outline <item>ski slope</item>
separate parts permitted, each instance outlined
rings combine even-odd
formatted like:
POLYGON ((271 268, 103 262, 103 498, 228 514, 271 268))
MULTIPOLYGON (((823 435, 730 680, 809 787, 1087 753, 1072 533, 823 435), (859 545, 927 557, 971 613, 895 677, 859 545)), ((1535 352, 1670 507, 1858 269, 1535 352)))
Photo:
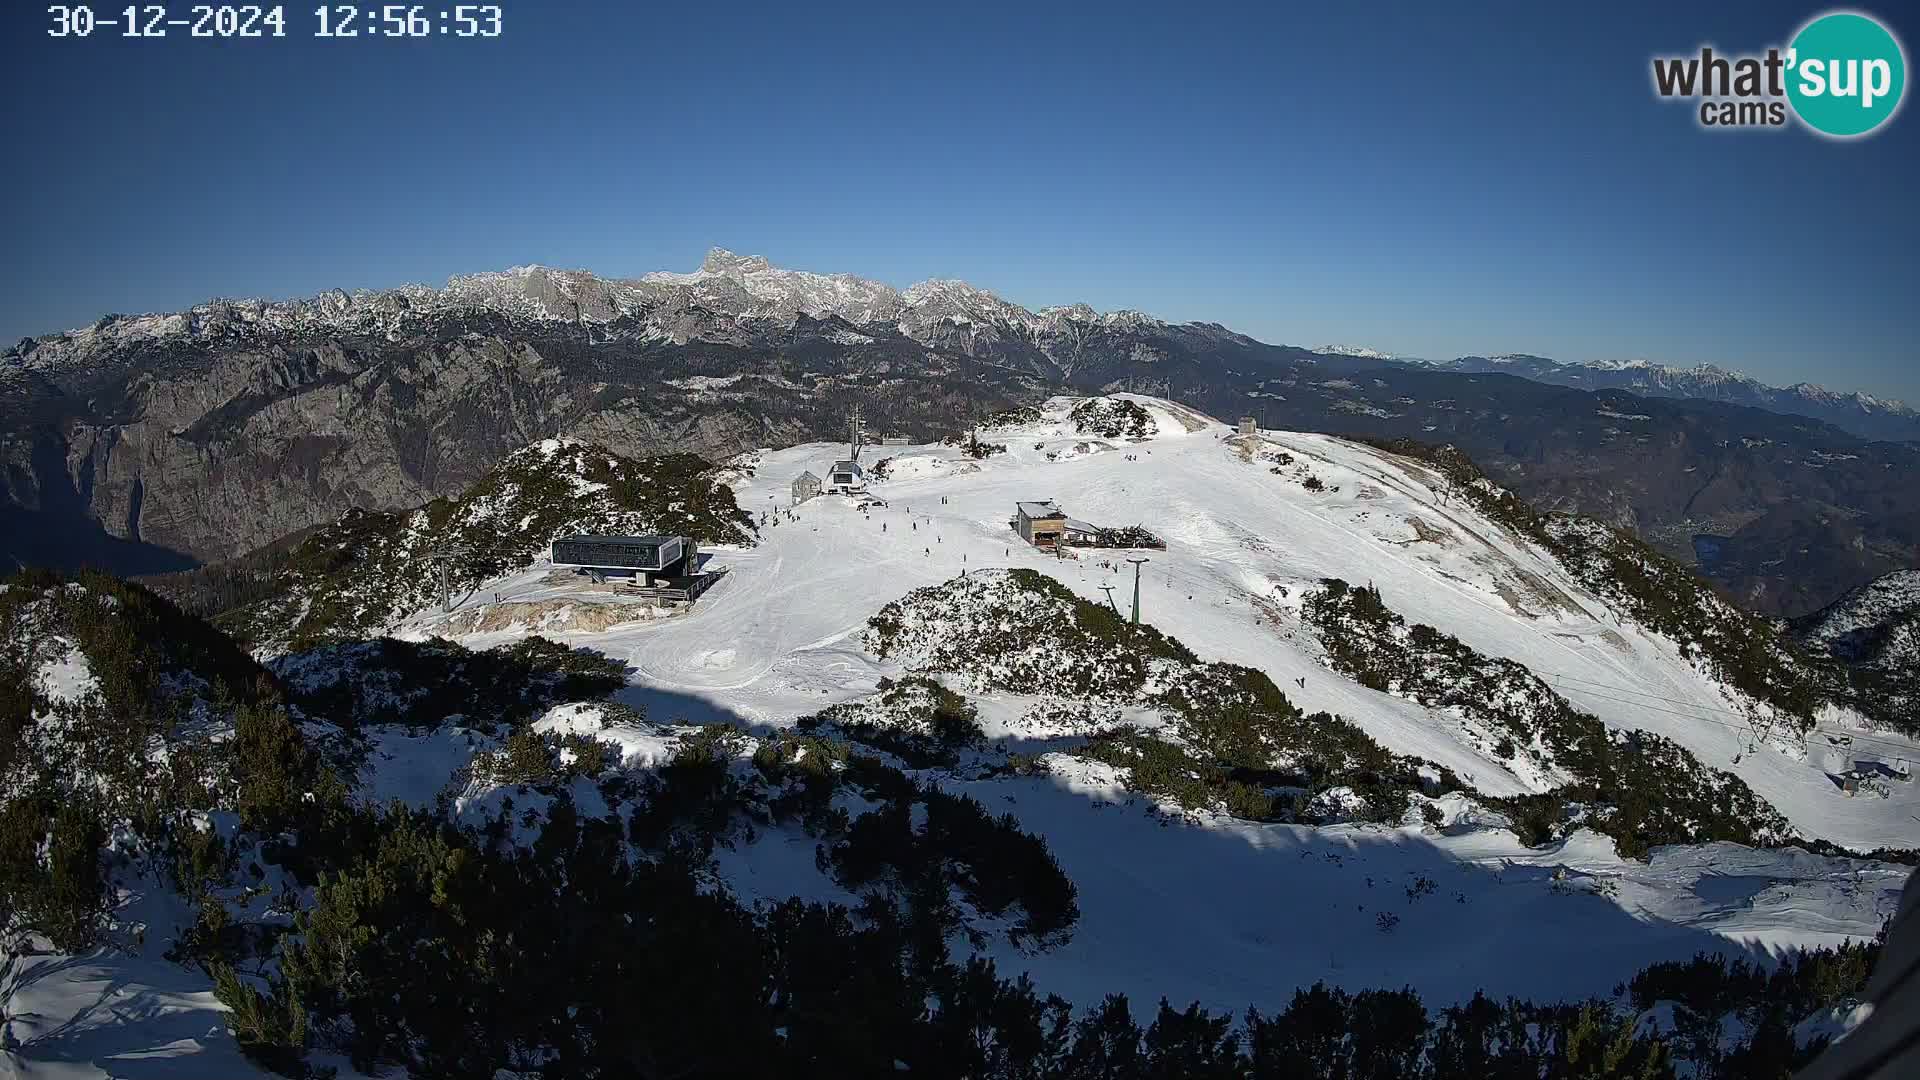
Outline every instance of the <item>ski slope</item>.
MULTIPOLYGON (((1146 441, 1091 439, 1073 432, 1057 399, 1039 423, 981 433, 1009 450, 976 463, 946 445, 870 449, 866 460, 888 459, 889 478, 869 486, 884 508, 830 495, 789 508, 790 479, 845 454, 837 443, 759 452, 740 465, 740 505, 768 519, 757 547, 717 553, 729 574, 689 612, 558 637, 626 660, 633 685, 620 695, 661 723, 731 720, 762 731, 873 692, 880 678, 901 673, 861 648, 865 620, 908 590, 988 567, 1032 567, 1096 602, 1131 603, 1130 554, 1149 556, 1140 578, 1142 617, 1210 659, 1263 669, 1300 707, 1347 716, 1391 749, 1436 760, 1492 795, 1534 790, 1538 782, 1479 752, 1451 718, 1358 685, 1323 666, 1317 641, 1296 616, 1302 592, 1329 576, 1375 585, 1407 619, 1434 624, 1487 654, 1520 660, 1610 725, 1654 730, 1741 777, 1807 834, 1862 848, 1920 843, 1920 802, 1903 786, 1888 799, 1845 797, 1798 740, 1758 740, 1736 713, 1737 697, 1682 659, 1673 643, 1617 616, 1538 549, 1444 493, 1445 483, 1420 465, 1331 437, 1269 432, 1250 440, 1176 405, 1140 397, 1158 426, 1146 441), (1097 525, 1142 524, 1167 541, 1166 551, 1053 555, 1024 545, 1010 527, 1015 501, 1049 499, 1097 525), (1260 454, 1284 452, 1313 472, 1324 490, 1272 472, 1260 454)), ((1609 840, 1583 831, 1562 844, 1531 850, 1454 799, 1443 825, 1301 827, 1178 814, 1128 792, 1108 767, 1054 752, 1050 778, 946 782, 1043 836, 1080 893, 1081 918, 1066 946, 1029 954, 992 935, 985 950, 1084 1007, 1113 992, 1224 1009, 1283 1005, 1296 987, 1321 979, 1354 988, 1413 985, 1435 1003, 1486 992, 1566 999, 1602 995, 1648 963, 1709 949, 1763 954, 1872 936, 1893 912, 1907 867, 1724 844, 1658 850, 1648 864, 1618 858, 1609 840), (1431 896, 1405 893, 1421 877, 1437 883, 1431 896)), ((851 899, 812 866, 813 839, 778 827, 717 858, 728 885, 745 900, 851 899)), ((1021 727, 1029 699, 993 694, 975 699, 988 735, 1039 752, 1074 741, 1021 727)), ((571 587, 542 565, 496 583, 503 603, 563 597, 571 587)), ((450 617, 423 612, 403 632, 436 633, 450 617)), ((517 628, 463 638, 481 648, 526 632, 517 628)), ((1861 736, 1854 717, 1833 714, 1823 728, 1861 736)))
MULTIPOLYGON (((1889 798, 1847 798, 1824 774, 1830 755, 1750 733, 1728 691, 1681 658, 1674 644, 1609 611, 1544 554, 1461 503, 1425 467, 1330 437, 1270 432, 1249 439, 1172 403, 1138 397, 1156 426, 1149 440, 1093 439, 1073 431, 1061 399, 1036 423, 982 433, 1009 450, 977 463, 947 445, 870 448, 866 461, 888 458, 890 479, 870 485, 882 508, 831 495, 789 508, 789 481, 805 469, 820 475, 845 447, 819 443, 753 454, 736 468, 739 503, 766 521, 755 547, 714 552, 729 573, 691 609, 664 615, 540 563, 476 589, 449 614, 422 610, 393 628, 402 637, 442 633, 479 648, 540 632, 626 662, 631 684, 617 696, 661 723, 733 721, 764 731, 868 694, 897 670, 861 647, 867 618, 911 589, 992 566, 1038 569, 1095 603, 1132 601, 1131 553, 1148 556, 1139 582, 1142 616, 1201 656, 1263 669, 1300 708, 1346 716, 1391 749, 1440 762, 1489 795, 1525 792, 1538 783, 1479 751, 1454 719, 1355 684, 1325 667, 1314 633, 1297 618, 1301 595, 1327 576, 1376 585, 1394 610, 1457 636, 1480 652, 1520 660, 1608 724, 1657 731, 1743 779, 1806 833, 1858 848, 1920 845, 1920 793, 1898 784, 1889 798), (1166 551, 1049 554, 1024 545, 1009 526, 1015 501, 1050 499, 1097 525, 1142 524, 1167 541, 1166 551)), ((1161 998, 1227 1011, 1282 1008, 1297 988, 1321 980, 1353 989, 1414 986, 1432 1009, 1482 991, 1548 1001, 1600 996, 1649 963, 1711 950, 1762 955, 1871 937, 1894 911, 1908 867, 1722 844, 1657 849, 1646 864, 1617 857, 1609 840, 1583 831, 1561 844, 1529 850, 1458 795, 1444 799, 1441 825, 1294 827, 1178 813, 1128 791, 1111 767, 1050 752, 1048 776, 985 780, 934 777, 1042 836, 1077 889, 1081 915, 1067 943, 1041 952, 1019 949, 989 926, 972 948, 1086 1009, 1116 991, 1145 1011, 1161 998)), ((122 914, 148 928, 144 940, 96 955, 15 954, 9 1010, 17 1051, 0 1062, 23 1077, 260 1076, 238 1053, 205 978, 161 957, 189 913, 176 897, 133 897, 122 914)), ((429 733, 375 730, 359 796, 430 806, 490 740, 450 725, 429 733)), ((748 903, 799 896, 850 904, 857 900, 816 868, 813 837, 773 826, 715 856, 720 882, 748 903)), ((619 747, 624 768, 652 768, 672 750, 659 731, 604 727, 577 706, 560 706, 537 729, 591 732, 619 747)), ((987 734, 1040 753, 1070 747, 1073 738, 1025 726, 1032 699, 997 694, 976 700, 987 734)), ((1834 713, 1822 731, 1882 744, 1884 757, 1915 757, 1912 746, 1834 713)), ((69 662, 38 673, 48 688, 82 686, 88 674, 69 662)), ((485 810, 501 792, 459 792, 462 811, 485 810)))
MULTIPOLYGON (((1413 622, 1429 623, 1488 655, 1517 659, 1607 724, 1671 737, 1709 765, 1736 773, 1806 834, 1860 849, 1920 844, 1920 784, 1896 784, 1890 797, 1848 797, 1828 778, 1827 734, 1850 736, 1888 758, 1920 758, 1908 739, 1862 730, 1852 714, 1830 712, 1808 745, 1784 728, 1755 732, 1732 691, 1682 658, 1674 643, 1627 620, 1590 595, 1548 555, 1448 494, 1441 478, 1417 463, 1328 436, 1265 431, 1252 440, 1178 405, 1142 397, 1158 428, 1147 441, 1107 440, 1078 435, 1065 418, 1070 399, 1051 401, 1041 422, 984 433, 1008 452, 976 462, 949 446, 869 448, 865 460, 889 459, 890 479, 869 485, 886 506, 862 510, 846 496, 820 496, 763 527, 757 547, 719 552, 729 576, 683 616, 624 624, 593 634, 548 633, 620 657, 632 667, 632 702, 651 705, 658 721, 736 718, 751 725, 782 726, 832 703, 865 695, 888 670, 864 654, 858 638, 868 616, 909 590, 987 567, 1028 567, 1049 574, 1089 600, 1107 603, 1106 585, 1124 612, 1134 591, 1127 555, 1147 555, 1140 579, 1142 618, 1210 659, 1263 669, 1302 709, 1346 716, 1392 749, 1444 764, 1488 794, 1516 794, 1539 786, 1476 748, 1450 717, 1365 688, 1323 667, 1316 638, 1296 618, 1300 595, 1328 576, 1379 587, 1387 604, 1413 622), (1009 526, 1016 501, 1056 499, 1069 515, 1103 525, 1142 524, 1167 542, 1165 552, 1085 552, 1065 560, 1023 544, 1009 526), (1316 493, 1259 457, 1287 453, 1326 489, 1316 493)), ((843 445, 813 444, 753 455, 752 472, 735 486, 740 504, 756 515, 788 511, 790 480, 806 468, 821 474, 843 445)), ((557 595, 549 567, 540 566, 477 591, 470 606, 501 592, 503 604, 557 595)), ((403 633, 444 632, 479 646, 510 638, 518 629, 466 635, 436 611, 413 619, 403 633)))

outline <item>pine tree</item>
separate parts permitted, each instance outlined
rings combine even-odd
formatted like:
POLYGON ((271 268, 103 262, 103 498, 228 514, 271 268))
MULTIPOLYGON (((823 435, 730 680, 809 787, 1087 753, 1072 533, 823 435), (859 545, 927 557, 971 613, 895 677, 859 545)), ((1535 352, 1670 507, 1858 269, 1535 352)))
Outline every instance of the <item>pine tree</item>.
POLYGON ((1155 1020, 1143 1037, 1146 1063, 1145 1076, 1152 1080, 1237 1080, 1246 1075, 1244 1058, 1239 1054, 1237 1037, 1232 1031, 1232 1017, 1228 1015, 1215 1016, 1194 1003, 1183 1011, 1175 1011, 1163 998, 1155 1020))
POLYGON ((1072 1045, 1061 1071, 1062 1080, 1143 1080, 1146 1074, 1146 1065, 1141 1046, 1142 1032, 1133 1018, 1127 998, 1123 995, 1110 995, 1074 1025, 1072 1045))
POLYGON ((1671 1080, 1674 1074, 1665 1044, 1636 1037, 1633 1023, 1616 1020, 1604 1006, 1592 1004, 1582 1007, 1566 1035, 1564 1059, 1550 1076, 1550 1080, 1671 1080))

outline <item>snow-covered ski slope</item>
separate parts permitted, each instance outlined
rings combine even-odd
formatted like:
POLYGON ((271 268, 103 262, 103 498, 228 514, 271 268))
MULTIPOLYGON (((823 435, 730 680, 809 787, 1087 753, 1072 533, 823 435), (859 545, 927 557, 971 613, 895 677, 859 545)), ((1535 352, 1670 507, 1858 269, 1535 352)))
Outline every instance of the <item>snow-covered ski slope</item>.
MULTIPOLYGON (((1157 429, 1147 441, 1086 438, 1064 419, 1071 402, 1052 402, 1039 423, 981 433, 1009 450, 977 463, 946 446, 870 448, 865 461, 889 458, 889 479, 871 485, 884 509, 824 496, 761 528, 757 546, 716 552, 730 573, 689 612, 621 622, 606 613, 609 596, 541 564, 473 591, 450 616, 423 610, 395 629, 404 636, 444 632, 478 648, 538 632, 625 659, 633 684, 619 695, 661 722, 730 720, 777 729, 830 704, 862 698, 895 669, 861 647, 866 619, 910 589, 987 567, 1032 567, 1096 602, 1131 602, 1130 554, 1149 557, 1140 581, 1143 617, 1202 656, 1260 667, 1302 708, 1340 713, 1393 749, 1442 762, 1487 793, 1526 791, 1529 782, 1477 750, 1452 719, 1362 687, 1324 667, 1314 635, 1295 615, 1302 591, 1328 575, 1378 586, 1393 609, 1458 636, 1483 653, 1520 659, 1609 724, 1659 731, 1743 778, 1806 833, 1857 847, 1920 845, 1920 805, 1904 784, 1888 799, 1843 796, 1796 740, 1750 751, 1737 704, 1665 641, 1615 617, 1548 558, 1467 507, 1421 466, 1333 438, 1266 432, 1249 441, 1176 405, 1140 397, 1157 429), (1024 546, 1008 525, 1017 500, 1056 499, 1071 516, 1103 525, 1142 524, 1168 541, 1165 552, 1088 552, 1066 561, 1024 546)), ((1581 831, 1564 843, 1530 850, 1459 796, 1443 798, 1444 824, 1295 826, 1163 813, 1106 765, 1054 753, 1048 775, 992 779, 933 778, 1042 836, 1078 890, 1079 918, 1067 943, 1038 953, 991 931, 954 949, 992 954, 1002 974, 1029 972, 1039 988, 1089 1009, 1110 993, 1127 993, 1143 1020, 1160 997, 1229 1012, 1282 1009, 1296 988, 1320 980, 1354 989, 1413 986, 1432 1009, 1483 991, 1549 1001, 1601 996, 1648 964, 1712 949, 1760 954, 1871 937, 1895 909, 1908 867, 1722 844, 1656 849, 1645 864, 1617 857, 1608 839, 1581 831)), ((175 896, 133 897, 117 917, 147 932, 107 953, 78 957, 42 952, 17 957, 8 1009, 23 1051, 5 1062, 26 1077, 265 1075, 241 1058, 205 978, 162 958, 192 914, 175 896)), ((450 723, 428 733, 374 728, 360 798, 431 806, 489 740, 450 723)), ((786 825, 716 851, 718 875, 743 900, 858 900, 816 868, 816 838, 786 825)), ((791 478, 844 455, 844 445, 818 444, 750 455, 735 485, 743 507, 786 511, 791 478)), ((619 746, 629 770, 655 766, 670 747, 655 728, 597 727, 578 705, 561 705, 535 726, 588 732, 619 746)), ((1006 695, 976 699, 988 734, 1039 751, 1064 745, 1055 732, 1022 730, 1033 700, 1006 695)), ((85 662, 68 659, 36 673, 49 693, 87 684, 85 662)), ((603 803, 581 779, 573 794, 588 813, 603 803)), ((1851 730, 1860 740, 1906 747, 1888 735, 1851 730)), ((1846 733, 1848 717, 1835 714, 1822 728, 1846 733)), ((546 801, 516 791, 516 804, 530 810, 546 801)))
MULTIPOLYGON (((1317 638, 1296 616, 1301 595, 1329 576, 1378 587, 1392 609, 1454 635, 1482 653, 1521 661, 1575 703, 1611 725, 1668 735, 1709 765, 1736 773, 1805 834, 1861 849, 1920 844, 1920 784, 1895 784, 1891 797, 1849 797, 1826 774, 1846 752, 1829 750, 1827 735, 1845 735, 1885 759, 1920 757, 1899 736, 1860 730, 1849 713, 1829 712, 1807 746, 1785 723, 1755 732, 1744 700, 1682 657, 1673 642, 1647 631, 1590 595, 1546 553, 1447 493, 1445 480, 1418 463, 1330 436, 1269 432, 1250 438, 1174 403, 1134 397, 1150 411, 1158 431, 1146 440, 1092 438, 1073 431, 1067 398, 1050 402, 1040 422, 982 432, 1008 450, 977 462, 950 446, 868 448, 867 463, 887 459, 888 478, 869 487, 887 506, 861 509, 846 496, 821 496, 762 528, 757 547, 719 553, 730 575, 684 616, 564 637, 625 659, 634 670, 635 695, 660 720, 725 718, 776 726, 866 693, 890 669, 866 656, 859 634, 873 612, 911 589, 989 567, 1029 567, 1050 575, 1090 600, 1129 608, 1134 583, 1129 555, 1148 557, 1140 576, 1141 616, 1203 657, 1259 667, 1306 711, 1326 710, 1351 719, 1391 749, 1430 758, 1495 796, 1538 788, 1464 737, 1457 719, 1360 686, 1322 666, 1317 638), (1073 517, 1101 525, 1141 524, 1167 541, 1165 552, 1083 551, 1066 560, 1023 544, 1010 525, 1016 502, 1051 499, 1073 517)), ((788 511, 790 481, 805 469, 821 475, 844 445, 812 444, 751 455, 752 472, 735 485, 740 504, 756 514, 788 511)), ((556 586, 544 565, 480 591, 469 603, 553 596, 556 586)), ((412 620, 410 633, 442 629, 438 612, 412 620)), ((512 635, 497 632, 461 638, 480 646, 512 635)))
MULTIPOLYGON (((873 692, 879 679, 901 673, 862 648, 866 619, 906 591, 988 567, 1032 567, 1097 602, 1131 603, 1131 555, 1142 555, 1141 616, 1206 658, 1260 667, 1302 708, 1347 716, 1392 749, 1436 760, 1490 794, 1527 791, 1530 783, 1476 748, 1453 719, 1360 686, 1323 666, 1317 639, 1295 614, 1302 592, 1330 575, 1377 586, 1396 610, 1458 636, 1483 653, 1522 660, 1608 723, 1668 734, 1709 764, 1736 772, 1808 834, 1861 848, 1920 843, 1919 805, 1904 785, 1889 799, 1844 796, 1794 738, 1752 750, 1734 698, 1679 656, 1676 646, 1614 615, 1544 554, 1443 492, 1444 482, 1420 465, 1331 437, 1266 432, 1249 442, 1180 406, 1141 397, 1158 429, 1145 441, 1086 438, 1064 419, 1072 401, 1052 401, 1039 423, 981 433, 1009 450, 977 462, 949 445, 873 448, 865 460, 891 459, 870 493, 884 508, 830 495, 790 508, 790 481, 805 469, 820 475, 845 446, 823 443, 749 455, 735 484, 742 506, 770 516, 757 547, 716 553, 729 574, 689 612, 585 633, 543 632, 626 660, 633 683, 621 696, 661 723, 735 721, 763 731, 873 692), (1016 502, 1043 498, 1096 525, 1141 524, 1167 540, 1165 552, 1085 551, 1065 560, 1024 545, 1009 525, 1016 502)), ((1013 779, 934 778, 1041 834, 1079 890, 1080 918, 1067 945, 1036 953, 989 933, 976 947, 1084 1007, 1112 992, 1231 1010, 1282 1005, 1297 987, 1320 979, 1353 988, 1413 985, 1436 1004, 1484 991, 1562 1000, 1602 995, 1649 963, 1713 949, 1762 953, 1871 937, 1895 909, 1908 867, 1722 844, 1657 849, 1646 864, 1618 857, 1609 840, 1581 831, 1564 843, 1531 850, 1457 796, 1448 796, 1444 825, 1302 827, 1167 813, 1104 765, 1053 752, 1048 776, 1013 779)), ((723 879, 743 900, 854 899, 813 866, 814 837, 778 826, 716 856, 723 879)), ((542 604, 595 598, 543 564, 483 588, 473 600, 542 604)), ((1057 731, 1023 729, 1031 698, 975 697, 987 734, 1033 752, 1067 746, 1057 731)), ((401 634, 457 630, 458 613, 421 612, 401 634)), ((481 648, 530 631, 513 627, 455 637, 481 648)), ((415 779, 397 786, 424 806, 434 793, 415 779)), ((1850 717, 1835 713, 1823 726, 1843 731, 1850 717)))

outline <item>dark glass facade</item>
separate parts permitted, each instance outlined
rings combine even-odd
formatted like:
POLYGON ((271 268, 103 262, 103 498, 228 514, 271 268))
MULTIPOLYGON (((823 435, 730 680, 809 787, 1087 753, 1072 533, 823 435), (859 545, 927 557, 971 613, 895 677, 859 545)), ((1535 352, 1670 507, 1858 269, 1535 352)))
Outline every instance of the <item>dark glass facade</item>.
POLYGON ((554 541, 552 548, 552 559, 555 564, 655 570, 662 569, 681 557, 684 543, 679 539, 577 537, 554 541))

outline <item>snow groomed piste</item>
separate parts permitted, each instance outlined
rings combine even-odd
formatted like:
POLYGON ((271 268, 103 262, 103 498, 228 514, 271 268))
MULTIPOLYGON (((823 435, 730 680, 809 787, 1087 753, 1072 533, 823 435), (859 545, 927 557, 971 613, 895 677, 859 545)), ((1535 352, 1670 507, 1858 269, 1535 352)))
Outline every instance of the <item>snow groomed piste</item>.
MULTIPOLYGON (((1682 658, 1673 643, 1614 613, 1549 557, 1452 495, 1430 469, 1339 438, 1267 431, 1250 438, 1173 402, 1140 397, 1155 426, 1147 439, 1088 437, 1067 421, 1073 400, 1050 401, 1038 421, 982 433, 1008 450, 977 461, 949 445, 868 448, 868 460, 888 462, 869 499, 824 496, 791 508, 790 479, 845 450, 821 443, 746 455, 736 493, 746 511, 783 511, 753 547, 718 551, 729 578, 689 612, 588 633, 544 632, 626 661, 634 684, 620 696, 657 720, 781 730, 829 705, 862 699, 900 670, 871 656, 860 640, 868 617, 909 590, 992 568, 1031 567, 1102 605, 1112 585, 1125 613, 1133 585, 1127 556, 1142 556, 1142 618, 1202 656, 1262 669, 1303 709, 1345 716, 1392 750, 1431 759, 1491 796, 1539 790, 1539 778, 1478 748, 1455 718, 1364 687, 1331 671, 1298 605, 1324 577, 1372 584, 1407 621, 1434 624, 1485 654, 1519 660, 1606 724, 1658 732, 1745 781, 1805 834, 1859 849, 1912 845, 1920 795, 1903 783, 1886 798, 1848 798, 1796 736, 1759 747, 1735 694, 1682 658), (1077 518, 1143 525, 1166 540, 1166 551, 1045 550, 1026 544, 1008 524, 1017 501, 1054 497, 1077 518)), ((953 782, 1044 836, 1081 890, 1082 922, 1063 949, 1000 958, 1062 994, 1124 992, 1239 1008, 1320 978, 1355 987, 1409 982, 1438 1000, 1484 990, 1547 997, 1601 993, 1645 963, 1709 948, 1779 949, 1870 937, 1890 913, 1904 868, 1725 845, 1659 851, 1648 864, 1618 858, 1607 839, 1583 833, 1563 845, 1531 850, 1459 805, 1440 828, 1258 825, 1217 816, 1166 816, 1111 768, 1054 751, 1048 780, 953 782), (1438 882, 1439 896, 1383 934, 1368 894, 1397 895, 1420 877, 1438 882)), ((729 887, 768 901, 796 894, 851 900, 813 870, 810 840, 773 831, 749 847, 719 854, 729 887)), ((1075 740, 1030 726, 1030 702, 990 695, 976 700, 988 736, 1045 751, 1075 740)), ((538 565, 498 583, 503 602, 556 596, 547 568, 538 565)), ((1815 734, 1890 740, 1831 710, 1815 734)), ((514 627, 461 638, 479 648, 527 632, 514 627)), ((424 612, 400 632, 436 633, 439 617, 424 612)))

